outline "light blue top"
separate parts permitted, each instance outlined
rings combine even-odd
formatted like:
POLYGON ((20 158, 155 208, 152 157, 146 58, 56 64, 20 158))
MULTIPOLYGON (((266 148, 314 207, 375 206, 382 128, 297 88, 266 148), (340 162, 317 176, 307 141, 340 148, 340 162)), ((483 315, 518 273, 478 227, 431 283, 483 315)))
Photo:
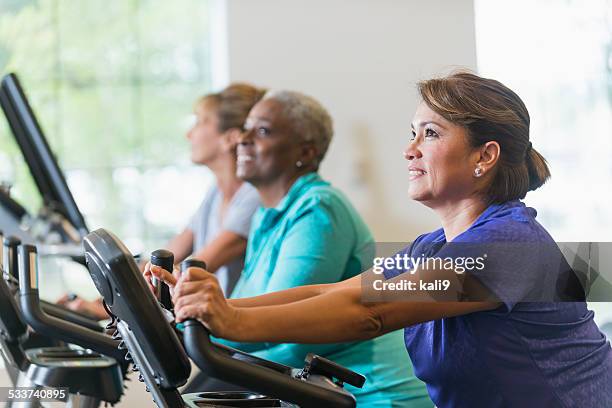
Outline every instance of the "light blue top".
MULTIPOLYGON (((355 276, 372 265, 375 249, 372 237, 365 223, 343 195, 315 173, 310 173, 299 178, 275 208, 261 208, 255 213, 248 241, 244 270, 232 294, 232 298, 250 297, 303 285, 333 283, 355 276)), ((414 376, 403 342, 401 330, 369 341, 319 345, 305 344, 239 343, 223 341, 229 345, 251 353, 259 357, 295 367, 302 367, 307 352, 314 352, 366 376, 367 380, 362 390, 347 385, 348 390, 355 395, 359 406, 368 407, 431 407, 424 384, 414 376)))

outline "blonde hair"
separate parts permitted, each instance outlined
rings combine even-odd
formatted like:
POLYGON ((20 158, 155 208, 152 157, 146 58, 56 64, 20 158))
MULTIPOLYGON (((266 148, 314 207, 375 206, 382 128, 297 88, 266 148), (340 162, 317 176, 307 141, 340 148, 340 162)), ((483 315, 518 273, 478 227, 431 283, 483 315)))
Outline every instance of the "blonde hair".
POLYGON ((209 104, 217 110, 217 116, 219 120, 219 131, 224 132, 233 128, 242 128, 250 110, 264 95, 267 90, 245 83, 234 83, 219 92, 208 94, 198 99, 195 106, 201 106, 205 104, 209 104))

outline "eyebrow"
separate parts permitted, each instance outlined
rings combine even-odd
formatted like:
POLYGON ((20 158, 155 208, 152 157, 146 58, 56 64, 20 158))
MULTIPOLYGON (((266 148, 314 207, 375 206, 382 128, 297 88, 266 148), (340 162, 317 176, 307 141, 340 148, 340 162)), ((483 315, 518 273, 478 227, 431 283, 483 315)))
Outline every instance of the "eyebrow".
POLYGON ((249 117, 255 120, 269 121, 269 118, 265 116, 253 116, 249 117))
POLYGON ((257 117, 247 117, 245 121, 264 122, 270 123, 272 121, 266 117, 263 117, 259 116, 257 117))
MULTIPOLYGON (((418 124, 418 127, 423 127, 429 124, 433 124, 443 129, 446 129, 446 127, 439 123, 434 121, 423 121, 418 124)), ((411 129, 414 129, 415 127, 413 123, 411 123, 411 129)))

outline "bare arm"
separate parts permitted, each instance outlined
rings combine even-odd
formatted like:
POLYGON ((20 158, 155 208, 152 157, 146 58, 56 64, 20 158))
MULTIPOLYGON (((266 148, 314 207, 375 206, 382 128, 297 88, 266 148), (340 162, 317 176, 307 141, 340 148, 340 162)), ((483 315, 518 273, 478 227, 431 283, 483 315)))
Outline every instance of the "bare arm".
POLYGON ((253 297, 234 299, 227 299, 228 303, 233 306, 242 308, 280 305, 295 302, 317 296, 344 285, 351 280, 359 277, 358 276, 343 282, 328 284, 306 285, 275 292, 253 297))
POLYGON ((237 258, 241 257, 244 253, 246 249, 247 241, 243 236, 231 231, 222 231, 217 236, 217 237, 202 248, 193 253, 194 258, 205 260, 207 264, 207 268, 210 272, 214 272, 220 267, 237 258))
POLYGON ((415 302, 409 301, 399 302, 361 303, 361 287, 339 289, 301 301, 284 305, 237 309, 237 315, 240 322, 229 334, 231 340, 253 342, 267 341, 285 343, 329 343, 370 339, 392 331, 422 322, 496 308, 499 304, 491 302, 415 302))
POLYGON ((64 306, 69 309, 74 311, 83 313, 98 320, 108 319, 109 317, 105 309, 102 304, 102 299, 100 298, 94 299, 96 300, 89 301, 80 297, 77 297, 71 301, 69 296, 65 293, 56 303, 64 306))
POLYGON ((175 258, 175 264, 180 262, 190 255, 193 249, 194 235, 192 230, 186 227, 183 231, 171 239, 167 244, 165 248, 172 252, 175 258))
MULTIPOLYGON (((231 306, 239 308, 281 305, 296 302, 343 288, 363 286, 364 290, 361 294, 362 298, 375 300, 377 293, 371 289, 374 279, 383 279, 380 275, 373 274, 371 269, 361 274, 340 282, 328 284, 308 285, 296 287, 253 297, 227 300, 231 306)), ((421 279, 427 280, 446 279, 452 282, 450 288, 441 295, 434 297, 431 292, 426 292, 415 290, 410 293, 412 302, 420 301, 451 301, 457 299, 459 295, 455 289, 467 289, 473 294, 475 299, 482 300, 487 300, 486 289, 472 281, 468 283, 460 283, 453 271, 431 272, 426 277, 421 270, 411 275, 400 275, 385 282, 396 282, 405 279, 415 282, 421 279)), ((405 294, 401 293, 395 295, 400 299, 391 299, 387 291, 387 300, 393 300, 406 301, 405 294)))
POLYGON ((411 300, 387 302, 362 302, 362 286, 359 277, 335 284, 318 286, 324 289, 313 295, 314 291, 299 291, 293 289, 279 292, 273 297, 260 296, 261 304, 273 301, 282 301, 287 303, 261 306, 238 307, 226 301, 213 275, 201 269, 191 267, 181 279, 174 293, 175 312, 178 321, 196 317, 217 336, 240 342, 328 343, 372 338, 397 329, 426 321, 493 309, 499 306, 499 302, 420 302, 411 300), (287 301, 302 296, 300 300, 287 301))
MULTIPOLYGON (((222 231, 213 241, 193 254, 193 257, 205 260, 209 271, 214 272, 221 266, 238 257, 243 255, 246 248, 246 239, 238 234, 228 231, 222 231)), ((179 273, 176 271, 167 271, 159 267, 153 266, 148 263, 143 268, 143 273, 146 281, 151 285, 151 279, 152 275, 160 279, 164 282, 172 289, 176 284, 179 273)), ((188 228, 169 243, 179 243, 176 247, 180 249, 180 245, 186 245, 187 235, 181 236, 187 232, 191 235, 191 239, 193 239, 193 233, 188 228)), ((191 253, 191 249, 187 254, 182 257, 175 256, 175 263, 179 263, 191 253)), ((172 246, 167 248, 174 253, 172 246)))

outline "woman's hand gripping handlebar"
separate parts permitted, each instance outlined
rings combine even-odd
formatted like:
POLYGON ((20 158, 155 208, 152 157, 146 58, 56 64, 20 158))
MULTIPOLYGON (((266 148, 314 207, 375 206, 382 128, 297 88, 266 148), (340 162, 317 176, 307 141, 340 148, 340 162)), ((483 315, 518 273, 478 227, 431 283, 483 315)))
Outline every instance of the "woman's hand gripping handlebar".
POLYGON ((231 306, 226 299, 215 275, 207 271, 205 263, 196 259, 188 259, 181 264, 181 274, 173 290, 173 296, 174 310, 177 322, 195 319, 202 323, 209 332, 218 337, 232 339, 232 333, 238 325, 238 309, 231 306))

